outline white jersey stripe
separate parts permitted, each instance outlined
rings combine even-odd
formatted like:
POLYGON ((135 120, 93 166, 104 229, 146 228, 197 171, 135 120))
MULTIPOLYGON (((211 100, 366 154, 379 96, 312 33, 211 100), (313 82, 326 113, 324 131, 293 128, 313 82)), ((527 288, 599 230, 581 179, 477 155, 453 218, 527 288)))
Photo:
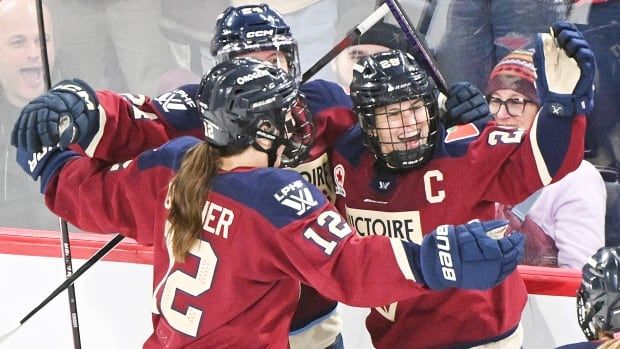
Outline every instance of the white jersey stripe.
POLYGON ((409 280, 416 281, 408 259, 403 246, 402 240, 393 238, 389 238, 392 247, 396 261, 404 277, 409 280))

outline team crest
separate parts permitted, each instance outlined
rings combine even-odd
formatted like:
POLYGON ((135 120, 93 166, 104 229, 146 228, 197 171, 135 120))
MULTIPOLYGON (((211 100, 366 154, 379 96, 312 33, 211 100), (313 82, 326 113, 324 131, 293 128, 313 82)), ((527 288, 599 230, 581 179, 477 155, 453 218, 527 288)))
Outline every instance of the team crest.
POLYGON ((476 126, 472 123, 467 123, 469 124, 457 125, 452 127, 446 130, 445 143, 449 143, 469 138, 479 136, 480 132, 476 126))
POLYGON ((335 191, 336 195, 340 195, 341 196, 346 197, 346 192, 344 188, 345 171, 343 166, 339 163, 338 165, 334 167, 334 173, 335 191))
POLYGON ((313 207, 317 206, 318 202, 314 199, 310 190, 300 179, 286 185, 274 194, 274 198, 281 204, 296 210, 296 215, 301 216, 313 207))

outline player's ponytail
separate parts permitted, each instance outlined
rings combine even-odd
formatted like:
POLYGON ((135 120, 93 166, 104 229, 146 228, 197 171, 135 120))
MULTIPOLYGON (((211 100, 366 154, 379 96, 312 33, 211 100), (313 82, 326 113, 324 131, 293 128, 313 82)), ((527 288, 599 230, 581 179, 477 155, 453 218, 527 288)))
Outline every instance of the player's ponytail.
POLYGON ((210 188, 211 182, 220 167, 220 155, 219 150, 211 146, 205 141, 189 150, 186 154, 179 170, 171 183, 169 194, 170 208, 168 219, 171 225, 171 231, 174 235, 172 243, 174 256, 177 261, 183 261, 196 241, 200 238, 203 228, 202 210, 210 188))
POLYGON ((597 347, 597 349, 619 349, 620 347, 620 339, 611 339, 604 342, 604 343, 597 347))

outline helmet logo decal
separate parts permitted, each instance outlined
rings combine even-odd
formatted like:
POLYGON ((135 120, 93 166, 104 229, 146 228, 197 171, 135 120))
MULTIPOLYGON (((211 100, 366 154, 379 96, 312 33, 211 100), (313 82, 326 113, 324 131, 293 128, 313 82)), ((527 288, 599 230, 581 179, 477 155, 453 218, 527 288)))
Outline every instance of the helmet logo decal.
POLYGON ((274 96, 261 101, 256 102, 252 104, 252 108, 255 108, 269 104, 275 101, 276 99, 276 97, 274 96))
POLYGON ((246 7, 240 8, 242 14, 245 15, 249 15, 255 13, 263 13, 264 11, 261 7, 257 6, 253 6, 251 7, 246 7))
POLYGON ((257 70, 253 72, 253 73, 238 77, 236 80, 237 85, 242 85, 246 83, 261 77, 269 75, 269 72, 265 70, 257 70))
POLYGON ((246 38, 256 38, 268 36, 273 36, 274 34, 274 30, 272 29, 268 30, 259 30, 246 33, 246 38))

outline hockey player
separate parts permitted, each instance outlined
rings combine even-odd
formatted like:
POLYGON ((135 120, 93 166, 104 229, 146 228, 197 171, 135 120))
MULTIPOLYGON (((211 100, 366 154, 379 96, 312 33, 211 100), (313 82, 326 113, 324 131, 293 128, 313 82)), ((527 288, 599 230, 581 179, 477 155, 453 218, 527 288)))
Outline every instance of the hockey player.
MULTIPOLYGON (((211 54, 220 62, 239 56, 247 56, 270 61, 301 79, 297 50, 297 43, 284 19, 266 4, 235 7, 230 7, 223 12, 217 20, 211 47, 211 54)), ((322 190, 333 202, 335 201, 334 182, 328 156, 333 144, 346 130, 358 121, 351 112, 351 101, 340 85, 323 80, 312 80, 301 85, 301 90, 305 95, 317 129, 317 136, 307 161, 296 168, 304 177, 322 190)), ((291 325, 291 347, 302 349, 342 348, 342 340, 340 334, 342 322, 336 310, 337 303, 322 296, 312 289, 302 285, 300 301, 291 325)), ((444 116, 450 123, 462 123, 471 121, 488 115, 488 111, 481 92, 473 87, 466 89, 459 86, 460 100, 452 98, 448 104, 451 108, 444 116)))
POLYGON ((587 349, 602 348, 615 349, 620 348, 620 286, 618 278, 620 274, 620 247, 602 247, 589 259, 582 269, 582 279, 580 287, 577 293, 577 314, 578 322, 584 334, 592 342, 569 344, 557 349, 587 349))
MULTIPOLYGON (((96 97, 100 103, 96 118, 106 120, 96 124, 90 123, 91 129, 80 131, 97 134, 96 142, 85 144, 82 150, 91 156, 110 162, 125 162, 137 156, 143 151, 156 147, 173 138, 183 135, 190 135, 203 138, 203 127, 196 97, 198 84, 184 86, 152 99, 146 96, 126 94, 121 96, 110 91, 98 91, 96 97), (139 120, 134 127, 121 127, 126 118, 139 120), (117 137, 107 138, 108 133, 117 137)), ((282 17, 265 4, 227 8, 218 18, 212 43, 212 53, 218 62, 223 62, 234 57, 247 56, 271 62, 298 77, 299 71, 297 44, 282 17)), ((302 85, 300 89, 304 97, 298 108, 307 108, 311 113, 316 136, 305 161, 294 168, 307 180, 319 188, 331 201, 335 202, 334 182, 327 155, 337 138, 357 121, 351 110, 351 99, 339 85, 323 80, 313 80, 302 85)), ((339 334, 343 323, 336 311, 337 302, 325 298, 309 287, 302 285, 299 307, 291 323, 291 348, 312 348, 321 349, 329 347, 337 348, 343 346, 339 334)), ((473 87, 465 88, 461 85, 448 96, 448 117, 450 121, 461 123, 488 115, 488 109, 481 92, 473 87)), ((41 146, 57 144, 59 140, 46 134, 41 140, 36 134, 31 134, 29 147, 32 151, 41 146)), ((65 139, 60 142, 65 146, 77 140, 65 139)))
MULTIPOLYGON (((298 96, 297 86, 292 77, 272 65, 249 59, 235 59, 218 65, 202 80, 197 97, 204 124, 204 141, 191 137, 180 137, 124 163, 115 164, 59 148, 47 148, 31 157, 24 147, 18 148, 18 163, 33 179, 39 179, 48 207, 55 213, 84 230, 99 232, 119 231, 143 244, 154 246, 153 333, 144 344, 144 348, 287 348, 291 316, 298 300, 300 282, 310 285, 329 297, 355 306, 375 306, 413 296, 425 287, 440 285, 434 280, 449 277, 456 288, 483 289, 496 285, 512 272, 523 253, 523 236, 518 232, 499 238, 506 225, 505 221, 473 222, 460 226, 442 226, 425 238, 420 245, 384 237, 360 238, 324 196, 294 171, 276 169, 284 160, 293 165, 303 158, 303 146, 312 136, 304 108, 297 108, 298 96), (374 263, 368 256, 380 257, 382 264, 374 263)), ((124 142, 124 128, 141 127, 141 119, 106 119, 96 94, 80 81, 64 81, 44 95, 32 101, 23 111, 15 128, 13 140, 16 144, 27 144, 26 138, 42 130, 49 132, 46 136, 59 138, 62 147, 74 140, 85 149, 115 147, 124 142), (80 131, 96 129, 86 124, 118 122, 115 135, 80 131)))
MULTIPOLYGON (((456 225, 478 216, 488 219, 494 217, 494 202, 513 204, 521 201, 542 186, 558 180, 578 166, 583 156, 585 119, 584 112, 591 102, 594 71, 594 55, 573 25, 557 24, 552 27, 557 41, 547 33, 538 38, 535 56, 538 77, 537 84, 542 106, 530 132, 522 129, 498 126, 491 123, 485 127, 478 122, 447 129, 439 122, 438 109, 432 82, 412 58, 399 51, 375 54, 364 59, 356 67, 350 90, 360 125, 352 128, 338 141, 331 156, 337 195, 337 207, 361 236, 382 235, 414 242, 422 241, 424 231, 444 220, 456 225)), ((523 336, 520 321, 527 295, 523 282, 517 272, 502 284, 489 291, 475 292, 452 289, 450 280, 436 279, 438 292, 425 291, 406 301, 389 303, 371 310, 366 323, 375 348, 470 348, 492 343, 500 348, 520 348, 523 336)))

